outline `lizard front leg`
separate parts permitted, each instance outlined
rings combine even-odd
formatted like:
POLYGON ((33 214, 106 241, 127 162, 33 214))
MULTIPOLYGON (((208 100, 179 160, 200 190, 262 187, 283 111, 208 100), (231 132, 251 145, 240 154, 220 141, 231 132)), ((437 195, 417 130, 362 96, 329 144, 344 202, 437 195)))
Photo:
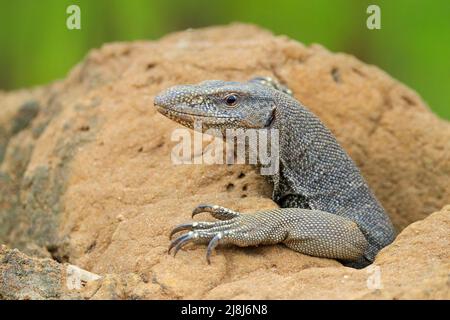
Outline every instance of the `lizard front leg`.
POLYGON ((314 256, 338 259, 348 261, 355 261, 361 258, 367 246, 367 241, 355 222, 343 217, 321 211, 296 208, 283 208, 257 212, 250 214, 244 214, 219 206, 201 205, 194 209, 193 215, 203 212, 209 212, 214 217, 222 221, 210 222, 194 222, 182 224, 174 228, 170 236, 181 231, 188 230, 188 232, 173 240, 169 248, 169 253, 174 247, 174 254, 186 244, 190 242, 201 243, 208 243, 206 258, 209 264, 212 251, 218 244, 233 244, 242 247, 281 243, 298 252, 314 256))

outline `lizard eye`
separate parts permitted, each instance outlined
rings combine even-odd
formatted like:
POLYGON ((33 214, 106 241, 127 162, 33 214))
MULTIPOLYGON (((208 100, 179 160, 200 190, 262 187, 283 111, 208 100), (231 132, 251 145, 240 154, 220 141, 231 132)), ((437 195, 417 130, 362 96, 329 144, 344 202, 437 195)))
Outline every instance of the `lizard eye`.
POLYGON ((238 100, 238 96, 235 94, 230 94, 225 97, 225 103, 229 106, 234 106, 236 105, 238 100))

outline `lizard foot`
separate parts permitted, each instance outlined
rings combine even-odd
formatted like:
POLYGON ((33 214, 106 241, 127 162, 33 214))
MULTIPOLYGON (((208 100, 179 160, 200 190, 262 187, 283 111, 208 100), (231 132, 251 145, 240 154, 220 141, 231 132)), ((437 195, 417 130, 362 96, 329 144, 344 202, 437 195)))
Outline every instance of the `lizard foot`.
POLYGON ((234 244, 240 246, 246 246, 258 244, 259 242, 255 236, 255 232, 258 232, 258 227, 252 222, 254 218, 249 214, 241 214, 230 209, 214 205, 200 205, 193 210, 192 216, 202 212, 207 212, 220 221, 210 222, 203 222, 197 221, 180 224, 173 229, 170 234, 170 239, 175 234, 181 231, 188 231, 172 241, 167 252, 170 253, 173 248, 174 257, 182 247, 191 242, 202 244, 208 244, 206 256, 208 264, 210 264, 210 257, 213 250, 219 243, 226 244, 234 244))

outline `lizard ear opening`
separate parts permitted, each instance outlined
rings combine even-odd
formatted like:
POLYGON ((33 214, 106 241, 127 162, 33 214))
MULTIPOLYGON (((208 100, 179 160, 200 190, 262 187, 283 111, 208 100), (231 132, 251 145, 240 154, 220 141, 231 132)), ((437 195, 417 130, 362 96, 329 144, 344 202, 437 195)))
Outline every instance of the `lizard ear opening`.
POLYGON ((275 116, 276 106, 273 106, 271 113, 265 125, 266 128, 270 128, 272 125, 275 119, 275 116))

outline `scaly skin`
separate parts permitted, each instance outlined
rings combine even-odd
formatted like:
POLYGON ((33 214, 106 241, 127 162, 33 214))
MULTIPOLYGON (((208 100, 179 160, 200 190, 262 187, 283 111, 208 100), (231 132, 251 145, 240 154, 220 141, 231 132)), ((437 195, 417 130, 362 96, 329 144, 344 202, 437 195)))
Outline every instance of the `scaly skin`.
POLYGON ((279 130, 279 171, 270 177, 274 187, 272 199, 282 208, 248 214, 242 214, 216 205, 201 205, 194 210, 193 215, 203 212, 208 212, 221 221, 187 223, 176 227, 171 235, 184 230, 189 231, 172 241, 169 251, 174 248, 175 253, 188 242, 208 243, 207 256, 208 263, 212 251, 218 243, 229 243, 241 246, 282 243, 294 250, 309 255, 338 259, 348 266, 360 268, 372 263, 379 250, 392 242, 394 238, 394 230, 388 215, 373 194, 354 163, 338 143, 332 134, 315 115, 291 96, 290 90, 269 78, 258 77, 246 82, 205 81, 196 85, 183 85, 171 87, 155 97, 154 103, 161 114, 192 129, 195 121, 202 120, 202 129, 216 128, 224 133, 226 129, 262 129, 273 128, 279 130))

